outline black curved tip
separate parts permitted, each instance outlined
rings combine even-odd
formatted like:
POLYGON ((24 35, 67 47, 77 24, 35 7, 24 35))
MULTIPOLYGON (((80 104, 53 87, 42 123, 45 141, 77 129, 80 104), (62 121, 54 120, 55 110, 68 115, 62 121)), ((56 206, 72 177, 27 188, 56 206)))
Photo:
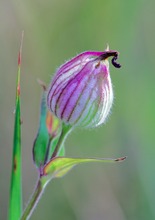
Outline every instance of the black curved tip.
POLYGON ((116 56, 114 56, 111 61, 114 67, 119 68, 121 67, 121 64, 117 63, 116 60, 118 59, 118 55, 116 56))
POLYGON ((113 56, 112 60, 111 61, 114 67, 119 68, 121 67, 121 64, 117 63, 116 61, 118 58, 118 52, 116 51, 111 50, 103 52, 103 54, 98 58, 101 60, 107 59, 109 57, 113 56))

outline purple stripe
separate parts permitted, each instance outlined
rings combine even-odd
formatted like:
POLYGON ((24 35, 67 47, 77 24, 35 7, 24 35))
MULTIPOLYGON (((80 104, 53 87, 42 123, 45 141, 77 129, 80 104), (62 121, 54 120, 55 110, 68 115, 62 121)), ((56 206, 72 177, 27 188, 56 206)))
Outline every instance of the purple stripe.
POLYGON ((99 56, 103 54, 105 52, 86 51, 88 52, 84 52, 73 58, 69 61, 68 61, 59 68, 56 75, 60 76, 58 75, 60 74, 61 76, 62 71, 64 73, 69 71, 71 69, 75 67, 86 60, 90 55, 90 57, 95 56, 99 56), (81 62, 77 64, 76 61, 80 61, 81 62), (72 62, 73 64, 76 63, 76 65, 72 66, 72 62), (66 68, 69 67, 69 69, 66 68))
POLYGON ((92 123, 92 120, 93 120, 92 115, 94 111, 92 111, 92 109, 94 110, 95 107, 95 104, 94 104, 96 100, 93 101, 89 109, 89 111, 85 118, 84 118, 82 126, 88 126, 91 123, 92 123), (90 119, 92 119, 91 122, 90 119), (90 121, 90 122, 89 121, 90 121), (89 124, 88 123, 89 123, 89 124))
MULTIPOLYGON (((55 89, 53 92, 53 94, 51 96, 50 100, 52 100, 54 95, 55 95, 56 90, 60 87, 60 89, 62 89, 61 86, 62 86, 61 82, 63 81, 59 82, 59 84, 55 89)), ((48 94, 50 94, 53 88, 53 86, 55 82, 53 82, 51 88, 52 89, 50 89, 48 94)), ((77 75, 80 74, 80 73, 83 69, 85 67, 83 67, 77 75)), ((73 75, 72 77, 71 80, 74 79, 73 77, 77 77, 73 75)), ((71 77, 69 76, 65 79, 67 79, 71 77)), ((68 81, 66 80, 65 81, 64 83, 68 81)), ((50 96, 46 97, 49 98, 49 97, 50 96)), ((51 106, 51 101, 50 104, 51 106)), ((61 78, 61 75, 60 76, 61 78)), ((68 83, 69 83, 70 82, 68 82, 68 83)))
POLYGON ((104 79, 105 80, 103 88, 102 87, 103 91, 101 95, 102 101, 102 102, 99 107, 99 110, 101 111, 99 111, 97 116, 98 118, 96 122, 98 123, 96 124, 100 124, 100 121, 102 121, 102 124, 106 118, 111 107, 111 103, 109 108, 108 104, 109 105, 110 98, 109 100, 111 94, 108 92, 110 92, 108 86, 107 81, 108 80, 104 79), (106 88, 107 86, 107 90, 106 88))
MULTIPOLYGON (((59 80, 61 76, 65 74, 65 73, 70 71, 72 69, 79 65, 81 68, 85 65, 84 61, 81 60, 81 63, 79 63, 73 66, 69 66, 71 67, 69 69, 62 72, 60 72, 60 70, 57 72, 53 80, 52 85, 53 85, 59 80), (60 73, 61 74, 58 73, 59 71, 60 73)), ((67 77, 66 77, 65 81, 68 81, 66 79, 70 78, 72 76, 70 75, 67 77)), ((80 71, 82 71, 77 69, 74 73, 75 76, 76 72, 80 71)), ((51 93, 52 87, 54 86, 51 86, 51 90, 50 88, 49 93, 51 93)), ((55 94, 55 91, 54 92, 55 94)))
POLYGON ((70 65, 71 65, 72 62, 75 62, 80 59, 84 57, 85 57, 86 60, 89 56, 99 56, 103 54, 104 52, 89 51, 85 51, 87 52, 84 52, 76 56, 69 61, 68 61, 60 67, 59 72, 58 70, 58 75, 60 71, 64 71, 62 70, 66 68, 70 65))
MULTIPOLYGON (((59 98, 60 96, 64 90, 66 87, 72 83, 72 81, 76 79, 77 77, 77 80, 81 80, 81 76, 80 78, 81 73, 84 69, 85 67, 86 69, 87 65, 88 65, 93 61, 90 61, 85 65, 84 66, 76 76, 73 76, 75 77, 70 80, 69 81, 67 84, 67 85, 66 84, 64 88, 61 88, 62 90, 61 94, 60 93, 59 98)), ((50 98, 50 101, 49 106, 51 107, 52 100, 54 95, 55 95, 55 90, 56 92, 57 87, 56 87, 53 93, 50 98)), ((50 92, 48 94, 50 93, 53 87, 53 84, 52 84, 50 92)), ((48 97, 49 99, 49 96, 48 97)), ((55 108, 56 110, 56 107, 55 108)))
MULTIPOLYGON (((83 108, 79 117, 79 118, 76 119, 75 124, 78 123, 78 122, 81 118, 87 106, 89 101, 90 101, 93 94, 93 90, 94 92, 93 88, 91 91, 90 89, 90 93, 88 97, 87 101, 84 106, 84 108, 83 108)), ((94 89, 96 87, 97 83, 97 81, 94 86, 94 89)))
MULTIPOLYGON (((58 70, 56 74, 57 77, 54 79, 53 83, 55 83, 60 76, 65 73, 70 71, 72 69, 79 65, 82 65, 82 61, 84 63, 85 60, 80 59, 77 57, 73 58, 72 60, 71 60, 67 62, 65 63, 67 64, 63 64, 58 70), (79 62, 76 62, 76 60, 73 60, 76 58, 77 60, 79 62), (73 65, 71 64, 73 61, 73 65), (68 69, 66 68, 69 67, 68 69)), ((86 59, 89 57, 87 56, 85 59, 86 59)))
POLYGON ((92 79, 92 74, 91 76, 92 73, 93 72, 89 73, 90 74, 88 80, 85 85, 81 92, 81 93, 76 101, 76 103, 75 103, 73 108, 67 120, 69 122, 70 119, 72 115, 75 110, 75 108, 76 108, 78 103, 80 99, 87 87, 88 86, 90 85, 88 85, 91 79, 92 79))
MULTIPOLYGON (((96 123, 96 122, 95 118, 100 108, 100 106, 102 101, 102 97, 99 93, 98 95, 99 99, 98 99, 94 101, 95 105, 98 105, 97 109, 96 107, 96 111, 97 112, 93 113, 93 120, 89 122, 86 126, 90 126, 93 127, 96 123), (95 103, 96 102, 98 103, 95 103)), ((98 90, 99 92, 99 89, 98 90)))
POLYGON ((72 78, 76 77, 77 73, 76 75, 76 72, 80 71, 78 70, 75 72, 73 73, 75 74, 70 75, 67 77, 64 78, 66 79, 62 79, 62 81, 60 81, 57 87, 56 89, 55 87, 54 95, 56 95, 59 91, 61 88, 61 82, 63 82, 64 85, 68 80, 69 82, 69 79, 74 79, 72 78))
POLYGON ((101 118, 101 114, 103 110, 103 108, 105 112, 106 100, 106 94, 107 96, 105 89, 102 93, 102 95, 100 95, 101 98, 98 105, 100 105, 98 107, 98 111, 95 118, 96 118, 95 122, 94 120, 95 124, 98 124, 101 118))
MULTIPOLYGON (((52 85, 53 85, 55 84, 57 80, 61 77, 61 75, 68 71, 68 70, 72 70, 70 69, 77 67, 75 66, 80 65, 80 63, 73 66, 71 64, 81 59, 81 66, 83 61, 84 63, 84 59, 85 57, 85 61, 89 56, 99 56, 105 52, 86 51, 88 52, 84 52, 73 58, 69 61, 62 65, 56 73, 56 74, 53 80, 52 85), (68 67, 70 68, 66 70, 67 67, 68 67), (65 69, 65 72, 64 71, 65 69)), ((48 100, 49 98, 49 96, 51 92, 53 86, 52 86, 51 87, 51 88, 48 93, 47 98, 48 100)), ((53 98, 52 96, 51 98, 53 98)))
POLYGON ((79 85, 76 89, 72 95, 72 96, 66 105, 65 109, 64 110, 63 116, 67 122, 68 120, 69 122, 70 114, 70 110, 72 115, 73 112, 74 110, 75 109, 78 102, 79 97, 83 94, 81 94, 83 91, 83 86, 84 88, 86 83, 86 87, 88 83, 87 80, 91 80, 89 79, 93 76, 92 75, 93 70, 91 66, 94 64, 90 62, 85 66, 85 67, 79 76, 79 79, 76 79, 79 81, 79 85), (91 69, 91 73, 90 71, 91 69), (69 112, 69 116, 68 114, 69 112))
POLYGON ((72 69, 79 65, 82 65, 79 63, 73 66, 70 66, 70 68, 64 71, 59 72, 61 71, 56 72, 55 79, 54 77, 53 84, 56 83, 57 80, 63 75, 67 72, 68 72, 72 69))
MULTIPOLYGON (((59 101, 61 98, 61 96, 64 100, 65 98, 66 97, 62 95, 65 95, 63 94, 67 89, 71 87, 71 86, 75 81, 75 84, 79 82, 77 81, 83 81, 83 74, 80 74, 82 70, 74 77, 75 78, 70 79, 68 83, 66 84, 64 88, 61 88, 61 92, 58 97, 56 101, 56 103, 57 103, 55 107, 55 112, 57 116, 57 109, 56 111, 58 104, 61 106, 61 102, 60 104, 59 101)), ((64 109, 65 108, 67 103, 69 100, 71 96, 70 95, 67 99, 67 101, 64 108, 63 109, 62 114, 61 112, 61 117, 62 119, 64 109)), ((76 87, 73 92, 75 91, 75 90, 78 86, 78 83, 76 87)), ((68 92, 67 90, 67 94, 68 96, 68 92)))
POLYGON ((65 113, 66 113, 70 112, 70 108, 72 110, 73 107, 76 107, 74 102, 73 104, 72 102, 72 105, 69 105, 69 101, 70 103, 73 98, 73 94, 78 91, 79 94, 81 91, 81 89, 84 85, 84 83, 87 79, 88 74, 85 74, 86 71, 87 71, 87 67, 86 70, 83 72, 79 75, 74 78, 74 81, 78 83, 72 94, 67 100, 66 105, 64 107, 63 111, 61 115, 61 118, 63 118, 65 113))
POLYGON ((67 106, 70 100, 70 99, 78 87, 79 85, 78 83, 75 88, 72 92, 70 96, 68 98, 65 104, 61 113, 61 117, 63 120, 63 116, 67 106))
POLYGON ((57 113, 57 114, 61 119, 63 114, 64 109, 66 106, 68 102, 68 101, 71 97, 75 90, 76 88, 77 90, 78 84, 79 83, 75 83, 71 84, 68 88, 68 85, 65 90, 64 92, 63 90, 64 94, 62 92, 59 98, 59 100, 57 100, 57 107, 59 104, 59 109, 58 107, 56 111, 57 113), (67 90, 67 92, 65 95, 65 91, 67 90), (57 111, 58 109, 59 111, 59 112, 57 111))

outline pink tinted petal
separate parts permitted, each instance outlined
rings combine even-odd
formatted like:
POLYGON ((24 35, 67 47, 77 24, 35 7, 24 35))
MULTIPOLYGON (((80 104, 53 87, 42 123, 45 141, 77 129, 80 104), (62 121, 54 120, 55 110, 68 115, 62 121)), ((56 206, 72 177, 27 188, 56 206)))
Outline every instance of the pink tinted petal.
POLYGON ((53 113, 60 119, 64 122, 73 126, 94 127, 104 123, 109 113, 112 106, 113 100, 113 92, 112 85, 110 77, 109 68, 109 63, 107 59, 109 56, 113 56, 112 62, 115 67, 119 67, 120 66, 116 61, 118 57, 118 52, 110 50, 104 52, 88 51, 80 54, 64 64, 57 70, 49 88, 47 96, 47 102, 48 106, 53 113))

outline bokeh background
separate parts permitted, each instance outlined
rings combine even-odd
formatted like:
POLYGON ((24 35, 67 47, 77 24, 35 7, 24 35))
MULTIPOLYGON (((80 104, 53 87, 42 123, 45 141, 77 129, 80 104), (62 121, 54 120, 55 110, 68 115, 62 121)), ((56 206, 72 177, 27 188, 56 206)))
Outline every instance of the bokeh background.
POLYGON ((117 50, 121 53, 119 60, 122 65, 122 69, 116 69, 111 65, 111 74, 115 95, 115 100, 111 116, 105 125, 99 128, 91 130, 75 130, 68 138, 66 144, 66 156, 114 157, 129 156, 125 162, 117 164, 86 164, 78 166, 63 178, 55 180, 49 184, 31 219, 36 220, 60 220, 147 220, 155 220, 155 97, 155 64, 154 60, 155 52, 155 10, 155 0, 107 0, 32 0, 23 1, 17 0, 0 0, 0 132, 0 219, 7 220, 7 209, 9 198, 9 188, 13 133, 14 115, 15 87, 17 67, 17 57, 22 29, 25 33, 24 37, 21 86, 22 110, 22 143, 23 165, 23 195, 25 206, 34 188, 37 177, 37 172, 32 161, 32 145, 38 126, 39 109, 41 90, 37 83, 37 77, 49 84, 52 75, 58 66, 68 59, 83 51, 90 50, 104 50, 108 42, 111 49, 117 50))

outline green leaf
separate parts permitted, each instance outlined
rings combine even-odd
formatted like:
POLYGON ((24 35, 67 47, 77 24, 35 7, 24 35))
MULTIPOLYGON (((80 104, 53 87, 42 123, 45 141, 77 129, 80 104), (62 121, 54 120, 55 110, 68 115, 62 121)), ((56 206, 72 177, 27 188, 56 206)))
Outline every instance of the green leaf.
MULTIPOLYGON (((36 165, 39 170, 41 171, 43 166, 47 163, 48 163, 52 156, 53 152, 54 152, 58 142, 59 142, 59 138, 61 134, 61 124, 58 118, 57 118, 47 109, 46 100, 46 87, 44 83, 40 81, 39 82, 42 87, 43 87, 43 91, 41 100, 40 113, 40 119, 38 132, 33 145, 33 158, 36 165)), ((63 155, 62 152, 61 150, 61 155, 63 155)))
POLYGON ((113 163, 122 161, 126 159, 126 157, 116 158, 118 159, 104 158, 69 158, 61 157, 57 157, 53 159, 48 163, 48 164, 44 166, 43 171, 43 177, 41 178, 44 178, 49 181, 50 179, 58 177, 62 177, 63 176, 67 173, 76 165, 89 162, 108 162, 113 163))
POLYGON ((33 159, 35 163, 38 168, 42 167, 44 164, 45 159, 46 155, 46 153, 50 139, 46 125, 46 120, 47 110, 45 98, 45 91, 43 91, 42 98, 41 97, 40 118, 39 127, 37 135, 33 145, 33 159))
POLYGON ((12 168, 11 179, 10 194, 9 213, 9 220, 19 220, 20 217, 22 212, 22 195, 21 176, 21 126, 20 99, 20 79, 21 59, 22 48, 23 36, 23 31, 22 34, 20 49, 18 57, 18 70, 17 74, 16 93, 15 112, 14 132, 13 149, 12 168))

